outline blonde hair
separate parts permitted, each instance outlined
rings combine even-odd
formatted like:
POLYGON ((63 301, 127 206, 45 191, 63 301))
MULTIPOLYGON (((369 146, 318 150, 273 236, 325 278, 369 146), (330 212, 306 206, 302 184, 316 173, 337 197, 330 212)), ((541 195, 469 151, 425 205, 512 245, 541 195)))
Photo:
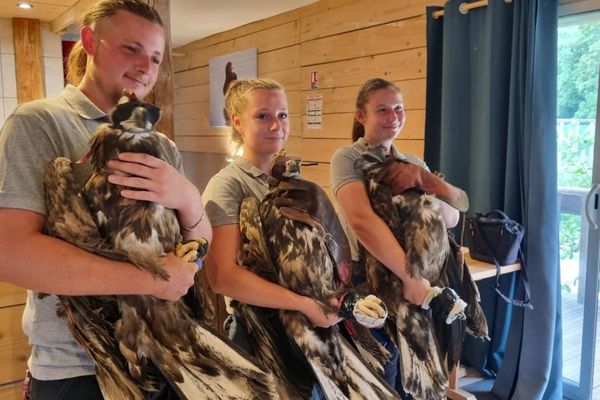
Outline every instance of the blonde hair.
POLYGON ((231 123, 231 116, 235 114, 239 116, 244 113, 248 105, 248 94, 253 91, 262 89, 269 90, 277 90, 284 91, 283 87, 276 81, 269 79, 254 78, 256 79, 235 80, 231 83, 225 95, 225 115, 227 123, 232 129, 232 140, 238 144, 243 144, 243 140, 241 135, 231 123))
MULTIPOLYGON (((94 27, 100 21, 116 14, 118 10, 123 10, 144 18, 153 23, 163 26, 163 22, 159 14, 153 7, 143 0, 102 0, 97 3, 85 14, 82 26, 94 27)), ((67 63, 68 67, 67 80, 69 84, 78 85, 81 81, 86 71, 87 59, 87 55, 80 40, 75 43, 69 54, 67 63)))

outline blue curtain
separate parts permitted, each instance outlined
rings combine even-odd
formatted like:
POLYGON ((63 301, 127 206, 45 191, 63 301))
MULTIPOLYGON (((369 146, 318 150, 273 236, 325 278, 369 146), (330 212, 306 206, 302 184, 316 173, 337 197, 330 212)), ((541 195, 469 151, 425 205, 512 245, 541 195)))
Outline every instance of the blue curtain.
MULTIPOLYGON (((493 394, 500 399, 562 399, 560 294, 559 283, 557 170, 556 165, 556 83, 557 5, 555 0, 490 0, 488 6, 461 13, 458 6, 466 0, 449 0, 444 7, 444 16, 436 19, 432 15, 440 7, 427 7, 427 42, 428 52, 425 159, 431 168, 443 172, 448 180, 466 190, 471 200, 471 213, 500 209, 524 225, 526 232, 523 247, 527 260, 534 310, 516 308, 505 304, 491 292, 491 281, 481 281, 480 289, 493 340, 486 343, 465 341, 464 359, 489 376, 495 376, 493 394)), ((503 279, 504 290, 522 296, 514 275, 503 279)))

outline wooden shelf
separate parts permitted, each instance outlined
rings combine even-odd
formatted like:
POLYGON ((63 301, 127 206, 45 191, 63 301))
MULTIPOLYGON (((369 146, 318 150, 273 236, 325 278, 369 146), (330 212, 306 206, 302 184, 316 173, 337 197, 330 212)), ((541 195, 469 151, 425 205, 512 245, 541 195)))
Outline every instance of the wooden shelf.
MULTIPOLYGON (((465 256, 465 261, 468 267, 472 277, 474 281, 477 281, 497 276, 496 275, 496 268, 495 264, 493 264, 477 260, 471 259, 468 248, 463 247, 462 251, 465 256)), ((500 274, 504 274, 517 271, 521 269, 521 265, 518 261, 517 263, 501 266, 500 270, 500 274)))

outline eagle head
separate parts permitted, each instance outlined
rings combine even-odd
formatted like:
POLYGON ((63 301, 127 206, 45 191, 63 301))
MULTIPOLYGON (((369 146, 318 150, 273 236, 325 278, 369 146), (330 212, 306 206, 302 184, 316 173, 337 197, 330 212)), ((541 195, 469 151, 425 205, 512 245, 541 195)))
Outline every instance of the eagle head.
POLYGON ((286 150, 282 149, 274 156, 271 165, 270 172, 270 176, 278 180, 287 180, 293 178, 297 178, 300 174, 301 160, 297 158, 287 157, 285 151, 286 150))
POLYGON ((137 99, 133 94, 129 96, 123 96, 114 110, 111 115, 112 128, 117 129, 122 129, 131 132, 146 132, 153 129, 160 117, 160 109, 154 105, 137 99))

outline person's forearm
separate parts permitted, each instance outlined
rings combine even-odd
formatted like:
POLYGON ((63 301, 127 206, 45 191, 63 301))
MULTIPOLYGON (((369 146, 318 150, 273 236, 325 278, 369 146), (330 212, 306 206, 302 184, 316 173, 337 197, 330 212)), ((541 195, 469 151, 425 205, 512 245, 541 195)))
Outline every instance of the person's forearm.
POLYGON ((137 294, 151 294, 157 282, 151 274, 141 270, 128 263, 114 261, 89 253, 66 242, 40 233, 35 233, 23 238, 5 234, 0 237, 0 280, 36 291, 50 294, 73 295, 137 294))
POLYGON ((303 311, 303 305, 304 297, 277 284, 268 281, 250 271, 238 266, 231 266, 232 270, 228 274, 212 281, 211 286, 212 290, 218 293, 232 298, 241 302, 262 307, 299 311, 303 311))
POLYGON ((375 257, 404 282, 410 276, 406 266, 406 257, 405 253, 398 243, 388 226, 379 218, 374 215, 368 220, 357 221, 352 227, 358 239, 367 250, 371 254, 375 257))
POLYGON ((184 239, 188 240, 204 238, 209 242, 212 240, 212 229, 210 221, 203 205, 201 197, 196 188, 190 182, 189 194, 187 195, 188 200, 184 202, 185 206, 176 211, 180 225, 182 228, 181 233, 182 232, 184 239))

